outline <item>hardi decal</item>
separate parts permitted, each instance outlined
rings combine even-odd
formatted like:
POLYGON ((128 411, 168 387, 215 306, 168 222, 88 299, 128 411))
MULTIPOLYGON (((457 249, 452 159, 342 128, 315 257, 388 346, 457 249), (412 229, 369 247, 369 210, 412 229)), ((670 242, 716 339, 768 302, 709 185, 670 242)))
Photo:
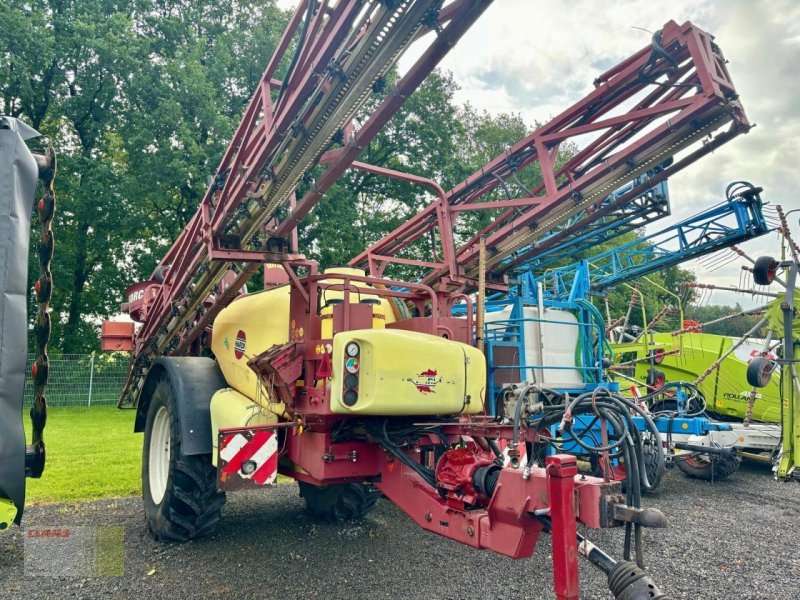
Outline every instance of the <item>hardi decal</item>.
POLYGON ((243 330, 239 330, 236 337, 234 347, 234 352, 236 359, 241 359, 244 354, 246 347, 246 335, 243 330))
POLYGON ((410 377, 406 379, 414 385, 420 393, 435 393, 435 386, 442 381, 442 377, 438 377, 437 371, 432 369, 428 369, 418 374, 416 377, 410 377))

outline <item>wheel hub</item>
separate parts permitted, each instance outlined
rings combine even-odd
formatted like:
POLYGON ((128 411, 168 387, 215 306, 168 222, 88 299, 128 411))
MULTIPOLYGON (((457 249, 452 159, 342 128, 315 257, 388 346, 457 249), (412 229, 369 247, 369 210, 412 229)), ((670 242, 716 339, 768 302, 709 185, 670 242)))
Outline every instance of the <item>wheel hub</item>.
POLYGON ((165 495, 169 472, 169 467, 171 451, 170 446, 171 437, 170 414, 166 407, 161 406, 154 417, 150 440, 148 469, 150 494, 154 503, 159 504, 165 495))

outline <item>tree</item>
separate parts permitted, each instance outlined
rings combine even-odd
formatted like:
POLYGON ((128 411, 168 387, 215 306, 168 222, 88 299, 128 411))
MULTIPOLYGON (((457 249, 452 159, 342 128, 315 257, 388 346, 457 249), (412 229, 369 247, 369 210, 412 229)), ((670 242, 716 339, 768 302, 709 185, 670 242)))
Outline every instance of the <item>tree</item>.
POLYGON ((76 352, 92 344, 94 326, 83 316, 107 314, 114 304, 108 291, 124 287, 125 282, 119 267, 119 251, 130 232, 132 208, 120 193, 117 183, 124 169, 118 137, 113 126, 123 108, 123 98, 119 91, 132 67, 131 58, 137 41, 132 26, 135 2, 110 3, 99 0, 64 1, 46 0, 38 3, 0 4, 0 19, 5 25, 0 31, 0 48, 5 48, 0 65, 0 87, 3 91, 1 111, 24 119, 51 139, 59 154, 59 176, 57 182, 58 209, 55 220, 57 257, 53 265, 55 288, 52 302, 54 309, 53 336, 64 352, 76 352))
MULTIPOLYGON (((697 320, 700 324, 740 313, 745 309, 737 302, 734 306, 720 305, 708 305, 704 306, 693 304, 688 307, 686 313, 687 319, 697 320)), ((703 332, 713 334, 728 336, 739 337, 756 325, 761 316, 737 316, 703 328, 703 332)), ((757 337, 764 332, 756 332, 757 337)))
POLYGON ((55 220, 56 256, 54 261, 53 346, 65 352, 84 352, 97 346, 98 321, 117 312, 124 288, 148 275, 157 259, 199 204, 208 175, 212 173, 287 19, 272 1, 238 0, 222 4, 209 0, 44 0, 39 3, 0 3, 0 112, 23 118, 51 139, 59 155, 59 172, 56 184, 58 207, 55 220))
POLYGON ((243 0, 221 3, 215 0, 152 0, 137 18, 136 27, 141 33, 142 41, 138 48, 137 65, 129 80, 129 108, 120 124, 129 163, 126 193, 146 211, 148 227, 141 239, 148 241, 151 258, 145 260, 147 275, 157 259, 173 241, 195 212, 250 98, 286 25, 287 15, 278 9, 273 1, 243 0))

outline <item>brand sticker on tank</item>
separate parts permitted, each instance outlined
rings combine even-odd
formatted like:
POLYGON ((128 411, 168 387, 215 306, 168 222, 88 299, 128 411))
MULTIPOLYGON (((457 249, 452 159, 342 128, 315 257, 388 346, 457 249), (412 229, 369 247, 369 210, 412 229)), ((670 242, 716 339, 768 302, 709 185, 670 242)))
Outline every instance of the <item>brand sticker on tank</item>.
POLYGON ((437 371, 432 369, 428 369, 418 374, 416 377, 410 377, 406 379, 414 385, 420 393, 435 393, 435 388, 437 384, 441 382, 443 378, 439 376, 437 371))
POLYGON ((244 354, 246 347, 246 335, 243 330, 239 330, 236 337, 234 347, 234 352, 236 359, 241 359, 244 354))

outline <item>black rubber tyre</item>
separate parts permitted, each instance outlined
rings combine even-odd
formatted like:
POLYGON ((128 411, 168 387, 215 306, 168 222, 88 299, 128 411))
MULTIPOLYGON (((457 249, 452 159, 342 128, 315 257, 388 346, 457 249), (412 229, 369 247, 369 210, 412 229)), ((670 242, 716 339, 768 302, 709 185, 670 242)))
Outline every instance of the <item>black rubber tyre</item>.
POLYGON ((721 481, 729 477, 739 469, 741 462, 741 458, 737 453, 729 456, 694 456, 688 459, 675 461, 678 467, 683 473, 689 477, 707 481, 721 481))
MULTIPOLYGON (((658 452, 658 448, 650 444, 644 444, 643 448, 644 462, 648 480, 653 491, 659 486, 665 471, 663 468, 659 469, 658 452)), ((598 459, 597 455, 590 455, 590 465, 594 476, 599 477, 603 477, 603 470, 598 459)), ((623 492, 625 489, 625 481, 623 481, 622 486, 623 492)))
MULTIPOLYGON (((672 413, 677 413, 678 409, 677 400, 669 398, 665 399, 659 400, 652 403, 649 408, 650 412, 654 414, 667 412, 672 413)), ((690 414, 698 413, 702 405, 696 400, 694 399, 689 401, 685 411, 690 414)), ((678 432, 673 430, 673 434, 678 432)))
POLYGON ((222 507, 225 502, 225 494, 217 492, 216 470, 211 463, 211 454, 184 456, 181 451, 180 430, 173 392, 168 380, 164 378, 157 382, 148 411, 144 435, 142 470, 143 498, 145 518, 151 533, 157 541, 183 542, 212 533, 220 521, 222 507), (160 463, 167 473, 166 484, 162 494, 151 489, 151 453, 156 453, 161 445, 158 440, 166 441, 166 433, 156 433, 156 441, 153 441, 155 422, 161 427, 168 427, 168 438, 167 449, 160 448, 169 458, 160 463), (164 419, 168 419, 167 426, 164 419))
POLYGON ((165 266, 158 266, 155 270, 153 276, 154 280, 159 283, 163 283, 165 279, 168 272, 169 267, 165 266))
POLYGON ((749 385, 758 388, 766 387, 770 383, 775 366, 774 362, 764 357, 757 357, 752 359, 748 365, 746 373, 746 378, 749 385))
POLYGON ((381 495, 372 485, 360 483, 336 484, 320 487, 299 481, 299 492, 301 497, 305 499, 307 508, 312 515, 321 520, 332 522, 358 519, 362 518, 373 509, 381 495))
POLYGON ((659 486, 665 472, 664 463, 665 462, 661 461, 661 468, 659 468, 659 448, 651 444, 645 444, 643 447, 643 453, 645 466, 645 470, 647 474, 648 481, 653 489, 653 490, 659 486))
POLYGON ((778 262, 771 257, 763 256, 757 259, 753 266, 753 278, 755 283, 759 285, 770 285, 774 280, 777 274, 778 262))

